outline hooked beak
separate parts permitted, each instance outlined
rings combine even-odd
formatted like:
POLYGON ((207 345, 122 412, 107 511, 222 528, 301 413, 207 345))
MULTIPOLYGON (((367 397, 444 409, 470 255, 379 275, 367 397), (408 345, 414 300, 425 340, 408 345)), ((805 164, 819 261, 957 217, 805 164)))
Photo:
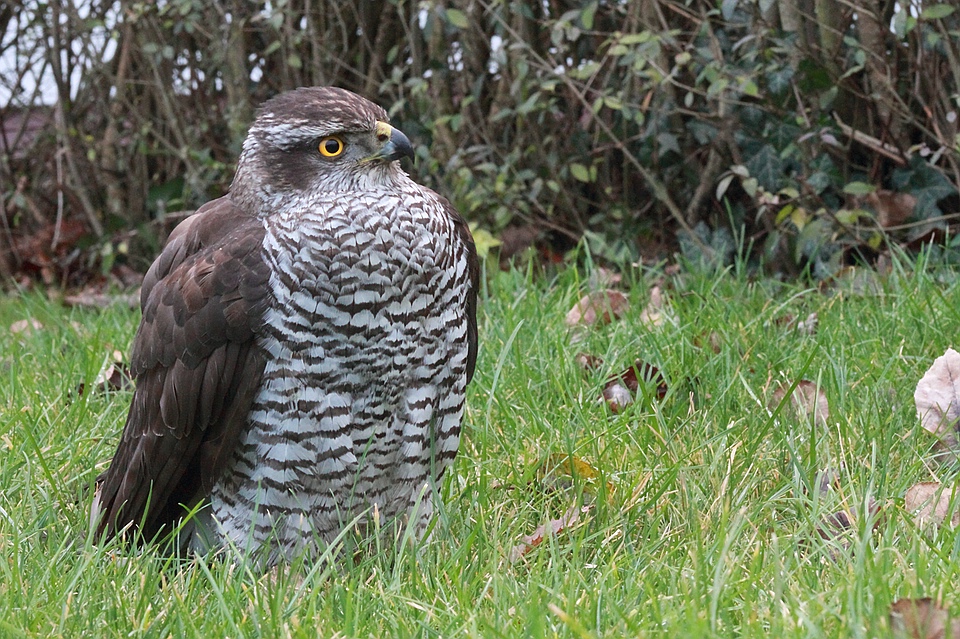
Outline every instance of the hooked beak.
POLYGON ((382 144, 380 150, 372 155, 364 159, 364 162, 373 161, 379 161, 388 162, 398 160, 404 156, 414 159, 414 151, 411 142, 404 133, 385 122, 377 121, 376 126, 376 134, 377 138, 382 144))

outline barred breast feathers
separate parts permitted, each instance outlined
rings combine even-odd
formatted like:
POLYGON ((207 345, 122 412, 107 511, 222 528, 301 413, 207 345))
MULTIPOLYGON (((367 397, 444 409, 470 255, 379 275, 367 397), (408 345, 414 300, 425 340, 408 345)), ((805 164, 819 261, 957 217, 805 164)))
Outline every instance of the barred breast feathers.
POLYGON ((264 349, 271 354, 250 418, 251 428, 239 444, 233 475, 213 492, 213 510, 226 536, 239 542, 253 519, 256 541, 265 543, 269 530, 282 548, 298 549, 305 545, 305 531, 331 541, 349 519, 376 508, 386 520, 418 507, 416 530, 424 528, 432 507, 421 488, 438 480, 457 453, 466 384, 475 363, 475 270, 470 263, 472 244, 464 243, 451 208, 431 192, 419 191, 402 199, 394 193, 361 194, 348 207, 338 200, 265 220, 264 252, 272 270, 271 285, 277 304, 268 314, 262 339, 264 349))

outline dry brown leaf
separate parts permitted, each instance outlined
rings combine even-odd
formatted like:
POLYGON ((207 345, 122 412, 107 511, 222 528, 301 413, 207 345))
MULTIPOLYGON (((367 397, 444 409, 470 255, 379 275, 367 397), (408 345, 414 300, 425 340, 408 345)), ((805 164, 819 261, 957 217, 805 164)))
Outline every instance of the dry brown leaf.
MULTIPOLYGON (((815 424, 825 427, 829 421, 829 410, 827 398, 822 388, 818 387, 816 383, 808 380, 800 380, 791 394, 791 405, 793 413, 802 420, 812 417, 815 424)), ((784 385, 777 389, 773 394, 770 406, 771 411, 782 403, 790 385, 784 385)))
POLYGON ((11 334, 23 334, 28 336, 44 328, 42 324, 37 320, 33 318, 28 318, 15 321, 10 325, 9 330, 11 334))
POLYGON ((499 235, 500 244, 498 250, 501 262, 507 262, 513 257, 532 247, 541 235, 541 229, 533 224, 521 226, 509 226, 502 231, 499 235))
POLYGON ((818 321, 818 316, 816 312, 812 312, 804 319, 798 321, 796 316, 788 313, 777 317, 772 322, 777 326, 783 327, 791 330, 795 330, 799 333, 806 335, 811 335, 815 334, 818 321))
POLYGON ((585 371, 591 371, 599 369, 603 364, 603 360, 601 357, 582 352, 580 352, 575 356, 575 360, 579 367, 585 371))
POLYGON ((957 449, 957 439, 955 430, 960 413, 960 353, 949 347, 944 354, 936 359, 917 384, 914 396, 917 414, 924 428, 937 437, 944 446, 950 449, 957 449))
POLYGON ((908 193, 902 193, 883 189, 879 189, 874 192, 867 194, 864 199, 868 205, 873 208, 876 214, 878 223, 884 228, 901 225, 913 215, 917 202, 916 197, 908 193))
POLYGON ((618 413, 634 401, 633 395, 627 387, 618 381, 605 385, 602 394, 602 398, 607 404, 610 410, 614 413, 618 413))
POLYGON ((566 454, 551 454, 540 469, 541 479, 544 486, 551 489, 566 490, 573 486, 574 481, 579 480, 592 488, 594 492, 601 482, 605 487, 607 496, 612 496, 615 487, 610 481, 604 481, 603 474, 582 458, 566 454))
POLYGON ((100 371, 95 381, 95 389, 101 392, 124 390, 133 390, 133 383, 131 374, 127 365, 121 362, 116 362, 108 365, 100 371))
POLYGON ((806 335, 815 335, 818 323, 818 316, 816 312, 813 312, 808 315, 806 319, 797 323, 796 329, 798 333, 806 335))
POLYGON ((521 538, 521 543, 513 547, 509 555, 510 562, 514 563, 529 553, 551 535, 555 535, 573 526, 579 521, 580 515, 590 511, 591 506, 578 506, 574 504, 558 519, 551 520, 545 524, 540 526, 531 534, 521 538))
POLYGON ((960 619, 951 619, 949 613, 930 598, 919 598, 917 599, 901 599, 893 603, 889 615, 890 626, 896 637, 902 637, 906 639, 960 639, 960 619), (949 635, 947 629, 948 620, 950 624, 949 635))
MULTIPOLYGON (((816 529, 819 536, 825 540, 833 540, 842 539, 851 531, 855 531, 859 514, 857 508, 850 508, 832 513, 824 517, 816 529)), ((876 517, 880 512, 880 505, 871 497, 868 501, 866 511, 868 516, 876 517)), ((841 546, 847 551, 850 547, 850 542, 842 542, 841 546)), ((876 529, 879 525, 879 520, 874 520, 873 528, 876 529)), ((835 555, 834 559, 840 558, 835 555)))
MULTIPOLYGON (((824 516, 817 525, 816 532, 821 539, 834 542, 835 546, 829 550, 829 555, 834 561, 838 561, 847 555, 852 546, 853 536, 856 532, 859 514, 859 506, 849 506, 843 509, 824 516)), ((825 499, 840 488, 840 470, 828 467, 818 473, 817 484, 816 488, 820 495, 821 499, 825 499)), ((875 530, 879 525, 880 505, 872 498, 868 498, 866 506, 866 515, 874 517, 873 526, 875 530)))
POLYGON ((780 327, 785 327, 789 328, 795 322, 796 318, 793 314, 787 313, 777 317, 773 319, 773 324, 780 327))
POLYGON ((948 518, 950 525, 955 527, 960 525, 960 510, 957 506, 956 486, 952 487, 945 487, 939 482, 920 482, 910 487, 904 497, 904 508, 913 514, 917 523, 921 525, 931 524, 941 527, 948 518))
MULTIPOLYGON (((127 364, 123 362, 123 354, 118 350, 114 350, 105 360, 93 384, 93 390, 100 393, 124 390, 132 390, 134 385, 131 373, 127 364)), ((85 384, 81 382, 78 386, 76 392, 79 397, 85 393, 85 384)))
POLYGON ((571 327, 592 325, 596 323, 608 323, 622 315, 629 306, 628 298, 621 292, 608 289, 587 294, 576 303, 566 316, 565 323, 571 327))
POLYGON ((716 331, 712 331, 708 334, 702 333, 694 338, 693 342, 695 346, 699 348, 708 347, 713 353, 718 354, 722 351, 722 339, 716 331))
POLYGON ((609 289, 610 287, 619 285, 622 280, 621 273, 602 267, 597 267, 591 271, 588 279, 587 286, 589 290, 594 290, 609 289))
POLYGON ((668 388, 665 380, 657 367, 637 359, 634 364, 617 375, 610 378, 603 389, 602 396, 612 411, 616 413, 633 402, 640 387, 640 380, 649 380, 657 383, 656 392, 657 399, 663 399, 666 395, 668 388))
POLYGON ((652 328, 662 326, 666 320, 665 301, 661 288, 655 285, 650 291, 650 298, 648 303, 642 312, 640 318, 640 322, 645 326, 652 328))
POLYGON ((850 295, 860 297, 869 297, 883 294, 883 284, 880 277, 875 269, 867 267, 845 266, 831 278, 822 281, 819 287, 824 293, 850 295))

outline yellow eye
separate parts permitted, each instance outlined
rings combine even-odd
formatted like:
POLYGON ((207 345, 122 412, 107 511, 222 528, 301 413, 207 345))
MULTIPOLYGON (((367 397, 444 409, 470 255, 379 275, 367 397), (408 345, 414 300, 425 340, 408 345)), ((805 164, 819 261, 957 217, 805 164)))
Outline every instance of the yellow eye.
POLYGON ((334 136, 330 136, 322 139, 319 144, 319 151, 324 157, 331 158, 339 156, 345 150, 345 143, 338 137, 334 136))

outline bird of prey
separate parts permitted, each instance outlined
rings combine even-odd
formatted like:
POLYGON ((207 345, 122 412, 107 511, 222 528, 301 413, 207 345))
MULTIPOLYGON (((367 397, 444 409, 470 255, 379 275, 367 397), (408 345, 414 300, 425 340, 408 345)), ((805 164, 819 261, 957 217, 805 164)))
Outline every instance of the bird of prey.
POLYGON ((365 530, 376 519, 381 532, 390 525, 422 535, 432 514, 437 483, 457 454, 467 385, 473 376, 477 354, 478 256, 467 224, 446 199, 411 180, 397 160, 414 154, 409 138, 389 124, 384 109, 345 89, 312 86, 283 93, 264 103, 247 135, 229 193, 204 205, 176 228, 144 278, 141 295, 142 320, 133 343, 130 367, 137 384, 119 445, 108 469, 100 478, 90 517, 100 539, 136 532, 145 540, 168 534, 190 512, 189 524, 180 527, 189 548, 233 546, 273 562, 323 550, 345 529, 365 530))

